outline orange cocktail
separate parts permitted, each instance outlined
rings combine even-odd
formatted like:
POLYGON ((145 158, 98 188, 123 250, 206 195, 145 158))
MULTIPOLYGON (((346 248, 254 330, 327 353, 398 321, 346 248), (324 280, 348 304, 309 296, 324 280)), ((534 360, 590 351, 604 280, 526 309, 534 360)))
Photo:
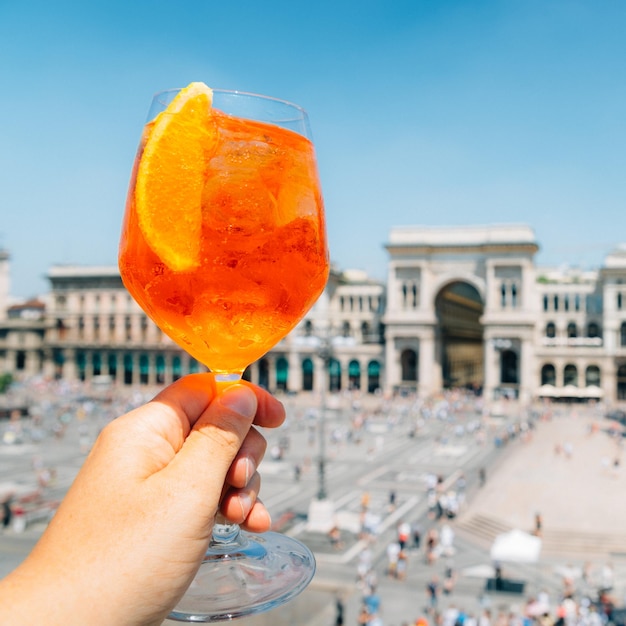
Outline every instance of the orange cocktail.
POLYGON ((138 187, 138 172, 154 127, 154 121, 146 125, 131 180, 118 262, 125 286, 155 323, 195 358, 217 373, 239 373, 269 350, 296 326, 324 289, 329 270, 322 202, 313 145, 305 136, 273 124, 232 117, 210 107, 198 113, 197 107, 188 113, 202 138, 193 137, 195 156, 192 166, 182 165, 170 191, 162 180, 170 175, 163 152, 168 145, 174 154, 179 147, 166 133, 182 133, 166 129, 158 149, 160 160, 142 175, 154 177, 138 187), (189 167, 195 167, 198 171, 185 182, 189 167), (180 184, 190 187, 183 193, 179 189, 180 184))

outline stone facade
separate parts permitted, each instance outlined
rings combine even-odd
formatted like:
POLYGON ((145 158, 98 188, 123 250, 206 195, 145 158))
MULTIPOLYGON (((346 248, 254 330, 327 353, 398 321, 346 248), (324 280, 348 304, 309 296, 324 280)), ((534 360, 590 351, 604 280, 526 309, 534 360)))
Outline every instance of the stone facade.
MULTIPOLYGON (((90 380, 99 377, 124 385, 149 384, 167 384, 183 375, 204 370, 203 366, 184 352, 149 319, 126 291, 116 267, 53 266, 47 274, 52 288, 35 319, 26 305, 14 308, 14 314, 0 321, 0 371, 20 376, 42 375, 73 380, 90 380)), ((370 280, 360 272, 332 272, 326 292, 296 329, 263 358, 249 367, 244 377, 273 390, 294 391, 320 391, 324 378, 319 374, 326 363, 330 373, 330 390, 358 388, 374 391, 382 386, 382 313, 384 309, 384 285, 370 280)))
MULTIPOLYGON (((389 256, 386 283, 371 279, 362 272, 332 270, 327 289, 307 316, 284 340, 246 371, 245 377, 268 388, 292 392, 354 389, 431 395, 446 387, 461 386, 481 391, 487 400, 513 396, 527 401, 541 396, 570 400, 604 399, 610 403, 626 400, 626 248, 610 252, 600 270, 544 269, 536 266, 534 258, 539 248, 531 227, 509 224, 478 227, 419 227, 391 228, 386 246, 389 256)), ((124 289, 116 267, 53 266, 48 273, 51 289, 43 301, 8 306, 8 254, 0 254, 0 371, 26 376, 37 374, 87 380, 102 376, 119 384, 166 384, 187 373, 203 370, 202 366, 182 351, 149 320, 124 289)))

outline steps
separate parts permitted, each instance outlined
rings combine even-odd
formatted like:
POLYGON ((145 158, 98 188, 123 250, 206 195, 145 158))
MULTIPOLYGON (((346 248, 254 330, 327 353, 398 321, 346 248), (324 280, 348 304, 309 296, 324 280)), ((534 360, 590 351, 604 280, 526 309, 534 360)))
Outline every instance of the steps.
MULTIPOLYGON (((562 529, 545 529, 542 538, 542 556, 567 557, 571 558, 576 557, 584 559, 621 557, 626 557, 626 531, 619 533, 614 532, 610 533, 562 529)), ((469 541, 485 549, 489 549, 497 535, 510 531, 514 528, 501 519, 481 514, 474 514, 460 519, 455 526, 460 535, 469 541)))
POLYGON ((454 526, 456 532, 457 531, 472 543, 476 544, 488 550, 497 535, 511 531, 513 527, 501 520, 497 518, 480 514, 475 514, 461 517, 454 526))

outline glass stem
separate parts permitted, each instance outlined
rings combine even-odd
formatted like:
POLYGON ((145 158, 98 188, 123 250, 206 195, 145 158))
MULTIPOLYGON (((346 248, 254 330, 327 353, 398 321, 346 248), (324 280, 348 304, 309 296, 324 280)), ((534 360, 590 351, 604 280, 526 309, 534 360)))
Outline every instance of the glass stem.
POLYGON ((227 552, 231 551, 233 547, 241 547, 246 543, 240 529, 239 525, 229 523, 219 512, 215 521, 209 546, 209 550, 213 552, 227 552))
MULTIPOLYGON (((228 552, 234 547, 241 547, 246 543, 241 533, 239 525, 231 523, 218 511, 215 520, 211 540, 209 546, 209 550, 213 552, 228 552)), ((241 373, 219 373, 215 375, 216 387, 219 395, 230 386, 241 380, 241 373)))

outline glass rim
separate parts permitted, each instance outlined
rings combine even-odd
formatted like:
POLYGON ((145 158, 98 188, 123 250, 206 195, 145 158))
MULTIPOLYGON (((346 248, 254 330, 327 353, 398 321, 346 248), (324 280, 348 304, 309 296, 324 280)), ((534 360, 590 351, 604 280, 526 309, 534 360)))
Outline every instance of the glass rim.
MULTIPOLYGON (((280 98, 252 92, 237 90, 218 88, 210 88, 213 93, 246 97, 255 98, 262 100, 275 102, 299 111, 305 118, 308 117, 307 111, 301 106, 291 101, 280 98)), ((158 101, 167 106, 168 101, 160 98, 160 96, 176 94, 186 88, 184 87, 177 88, 172 88, 159 91, 153 94, 153 101, 158 101)))

